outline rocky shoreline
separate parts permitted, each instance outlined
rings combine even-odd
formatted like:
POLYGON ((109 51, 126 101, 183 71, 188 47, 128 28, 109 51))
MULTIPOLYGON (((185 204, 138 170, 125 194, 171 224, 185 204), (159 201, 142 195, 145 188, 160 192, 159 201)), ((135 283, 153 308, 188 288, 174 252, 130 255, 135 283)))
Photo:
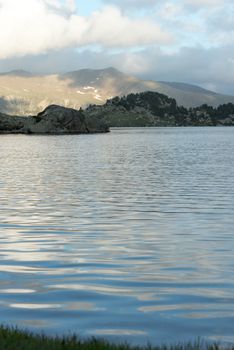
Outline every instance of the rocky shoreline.
POLYGON ((83 110, 77 110, 56 105, 49 105, 46 109, 35 116, 24 117, 16 116, 12 116, 0 113, 0 134, 77 134, 100 133, 104 133, 109 131, 109 128, 106 123, 98 118, 90 118, 84 114, 83 110))
POLYGON ((187 109, 182 106, 178 106, 176 100, 172 99, 167 96, 156 92, 149 91, 141 93, 131 94, 126 96, 113 98, 109 100, 103 105, 90 105, 85 109, 76 109, 53 105, 49 106, 35 116, 24 117, 26 116, 12 116, 0 113, 0 134, 6 133, 37 134, 77 134, 100 133, 108 132, 110 127, 137 127, 196 126, 234 126, 234 104, 221 105, 216 108, 207 105, 203 105, 199 107, 187 109))

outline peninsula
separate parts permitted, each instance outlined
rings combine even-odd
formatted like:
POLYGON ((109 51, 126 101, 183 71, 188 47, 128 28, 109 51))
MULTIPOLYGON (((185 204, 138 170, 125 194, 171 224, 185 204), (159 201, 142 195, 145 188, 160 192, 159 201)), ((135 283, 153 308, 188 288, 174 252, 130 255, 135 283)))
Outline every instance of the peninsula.
POLYGON ((84 110, 85 115, 91 119, 93 118, 101 120, 111 127, 148 127, 185 126, 234 126, 234 104, 230 103, 219 105, 218 107, 214 107, 204 104, 198 107, 188 108, 178 105, 176 100, 165 95, 152 91, 147 91, 141 93, 129 94, 125 96, 119 97, 118 96, 108 100, 104 105, 91 105, 84 110))

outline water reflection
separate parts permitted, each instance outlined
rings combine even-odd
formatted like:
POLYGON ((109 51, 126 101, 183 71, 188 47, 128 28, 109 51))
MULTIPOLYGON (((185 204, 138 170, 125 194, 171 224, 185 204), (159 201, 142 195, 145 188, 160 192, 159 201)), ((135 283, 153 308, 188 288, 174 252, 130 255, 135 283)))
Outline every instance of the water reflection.
POLYGON ((94 330, 93 333, 95 335, 113 335, 128 336, 145 335, 148 333, 141 331, 137 330, 125 329, 101 329, 99 330, 94 330))
POLYGON ((234 185, 234 154, 230 150, 234 147, 233 128, 207 128, 163 129, 117 129, 107 135, 46 137, 42 136, 5 135, 0 138, 0 295, 1 321, 37 329, 41 327, 47 333, 76 332, 82 335, 104 335, 112 339, 129 340, 136 343, 175 341, 201 337, 229 341, 233 337, 234 305, 233 261, 234 249, 233 223, 234 205, 233 191, 234 185))
POLYGON ((11 304, 8 306, 14 308, 31 309, 47 309, 56 308, 60 308, 63 306, 59 304, 45 304, 39 303, 41 304, 24 303, 13 303, 15 304, 11 304))

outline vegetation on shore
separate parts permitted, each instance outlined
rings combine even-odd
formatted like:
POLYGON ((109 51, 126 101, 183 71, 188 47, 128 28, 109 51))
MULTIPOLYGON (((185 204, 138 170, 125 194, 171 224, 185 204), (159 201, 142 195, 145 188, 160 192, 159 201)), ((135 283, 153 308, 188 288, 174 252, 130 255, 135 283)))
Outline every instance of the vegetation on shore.
POLYGON ((216 108, 203 104, 202 106, 188 109, 182 106, 178 106, 176 100, 165 95, 155 92, 150 91, 134 94, 132 93, 126 96, 120 97, 115 97, 109 100, 102 106, 90 105, 85 111, 85 113, 89 118, 94 117, 99 118, 111 127, 128 127, 161 126, 217 126, 215 125, 229 126, 234 125, 234 104, 230 103, 222 105, 216 108))
POLYGON ((77 110, 55 105, 48 106, 46 109, 35 116, 21 117, 7 115, 0 113, 0 133, 25 133, 32 134, 36 133, 49 134, 64 134, 85 133, 108 132, 110 127, 142 127, 189 126, 234 126, 234 104, 230 103, 221 105, 217 108, 203 104, 202 106, 188 109, 182 106, 178 106, 176 100, 165 95, 151 91, 146 92, 131 94, 121 97, 115 97, 109 100, 103 105, 91 105, 85 109, 77 110))
POLYGON ((178 343, 174 345, 169 345, 153 346, 149 345, 145 346, 132 346, 125 343, 121 344, 114 344, 101 339, 91 338, 87 340, 80 340, 77 336, 63 337, 51 337, 44 335, 38 335, 26 331, 22 331, 16 328, 12 328, 1 326, 0 329, 0 349, 3 350, 234 350, 234 346, 221 346, 216 343, 210 344, 200 341, 189 343, 178 343))

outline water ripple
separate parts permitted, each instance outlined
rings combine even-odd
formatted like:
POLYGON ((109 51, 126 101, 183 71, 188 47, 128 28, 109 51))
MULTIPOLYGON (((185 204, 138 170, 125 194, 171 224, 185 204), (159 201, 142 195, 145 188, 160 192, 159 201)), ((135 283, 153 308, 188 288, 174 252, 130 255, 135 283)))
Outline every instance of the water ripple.
POLYGON ((116 129, 107 135, 38 136, 14 135, 2 135, 0 139, 0 294, 0 321, 39 330, 52 334, 63 332, 76 332, 83 336, 97 335, 104 336, 112 340, 121 339, 140 344, 149 341, 153 343, 188 340, 200 337, 233 343, 234 323, 234 260, 234 241, 233 228, 234 206, 234 152, 234 128, 145 128, 141 129, 116 129))

